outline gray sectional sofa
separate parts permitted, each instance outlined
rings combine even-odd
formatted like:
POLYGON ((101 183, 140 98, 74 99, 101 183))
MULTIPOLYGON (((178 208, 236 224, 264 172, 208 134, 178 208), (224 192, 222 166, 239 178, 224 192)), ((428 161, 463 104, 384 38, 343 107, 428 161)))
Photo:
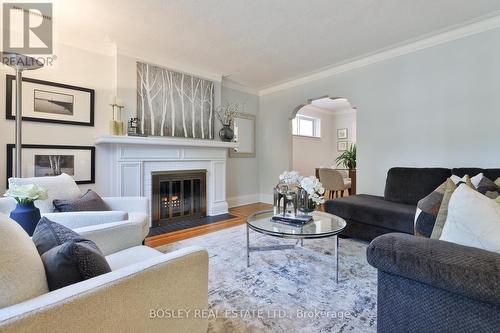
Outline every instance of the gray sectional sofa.
POLYGON ((500 169, 461 168, 457 169, 431 168, 393 168, 388 172, 384 197, 360 195, 325 202, 325 211, 344 217, 348 223, 345 234, 349 236, 372 241, 367 250, 367 261, 378 270, 377 331, 383 333, 418 332, 500 332, 500 254, 479 249, 433 239, 413 236, 415 210, 417 202, 430 193, 453 174, 461 177, 466 174, 473 176, 481 172, 487 177, 495 181, 500 175, 500 169))
POLYGON ((414 218, 418 201, 428 195, 453 174, 461 177, 466 174, 473 176, 481 172, 490 179, 495 180, 500 176, 500 169, 460 168, 451 169, 445 168, 409 168, 395 167, 388 171, 384 196, 376 196, 363 194, 325 201, 325 211, 339 216, 347 220, 347 226, 343 233, 344 236, 370 241, 380 235, 393 232, 398 232, 410 234, 414 234, 414 218))
POLYGON ((392 233, 378 237, 372 241, 367 250, 367 258, 369 263, 378 269, 377 331, 383 333, 420 332, 448 332, 452 333, 465 332, 500 332, 500 254, 443 241, 397 233, 392 233))

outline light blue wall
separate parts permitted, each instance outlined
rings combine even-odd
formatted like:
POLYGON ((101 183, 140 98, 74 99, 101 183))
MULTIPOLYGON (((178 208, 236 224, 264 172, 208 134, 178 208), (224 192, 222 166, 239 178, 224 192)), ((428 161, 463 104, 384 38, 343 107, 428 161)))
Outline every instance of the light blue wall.
MULTIPOLYGON (((227 196, 230 203, 235 200, 242 201, 249 200, 254 202, 258 201, 259 185, 259 175, 258 158, 260 154, 258 147, 256 147, 256 158, 233 158, 229 157, 227 163, 227 196)), ((227 102, 233 103, 237 103, 243 107, 242 112, 253 114, 257 116, 259 105, 259 96, 229 88, 223 86, 221 99, 223 104, 227 102)))
POLYGON ((383 194, 386 171, 392 166, 439 166, 450 167, 459 166, 500 167, 500 29, 495 29, 412 53, 337 75, 260 97, 259 131, 260 163, 260 193, 269 193, 279 174, 289 166, 288 118, 294 108, 309 98, 325 95, 346 97, 357 109, 358 181, 359 193, 383 194))

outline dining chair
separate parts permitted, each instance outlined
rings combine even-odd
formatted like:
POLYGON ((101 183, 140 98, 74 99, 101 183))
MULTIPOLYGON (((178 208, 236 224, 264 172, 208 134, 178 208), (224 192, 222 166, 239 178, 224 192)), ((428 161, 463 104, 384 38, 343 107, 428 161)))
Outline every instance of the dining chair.
POLYGON ((319 175, 320 181, 325 189, 325 191, 329 191, 329 199, 332 199, 336 197, 344 197, 344 190, 349 190, 351 187, 351 182, 349 178, 344 178, 340 170, 329 168, 320 168, 319 175))

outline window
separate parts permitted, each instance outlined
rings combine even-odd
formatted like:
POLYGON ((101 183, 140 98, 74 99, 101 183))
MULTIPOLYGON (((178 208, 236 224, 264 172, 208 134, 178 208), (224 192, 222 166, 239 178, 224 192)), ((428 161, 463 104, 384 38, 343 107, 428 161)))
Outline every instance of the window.
POLYGON ((315 118, 301 115, 297 115, 292 122, 292 131, 293 135, 313 137, 320 138, 320 133, 321 121, 319 118, 315 118))

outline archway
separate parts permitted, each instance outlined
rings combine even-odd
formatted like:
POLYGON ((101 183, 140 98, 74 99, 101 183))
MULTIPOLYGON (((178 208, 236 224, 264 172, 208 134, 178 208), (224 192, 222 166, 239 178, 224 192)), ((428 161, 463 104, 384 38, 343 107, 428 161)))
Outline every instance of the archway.
POLYGON ((289 117, 289 144, 290 150, 289 169, 298 171, 301 175, 316 175, 316 168, 325 167, 336 167, 335 159, 347 148, 356 143, 356 115, 357 109, 353 107, 347 98, 343 97, 339 97, 321 96, 316 98, 309 99, 305 104, 301 104, 294 108, 289 117))

